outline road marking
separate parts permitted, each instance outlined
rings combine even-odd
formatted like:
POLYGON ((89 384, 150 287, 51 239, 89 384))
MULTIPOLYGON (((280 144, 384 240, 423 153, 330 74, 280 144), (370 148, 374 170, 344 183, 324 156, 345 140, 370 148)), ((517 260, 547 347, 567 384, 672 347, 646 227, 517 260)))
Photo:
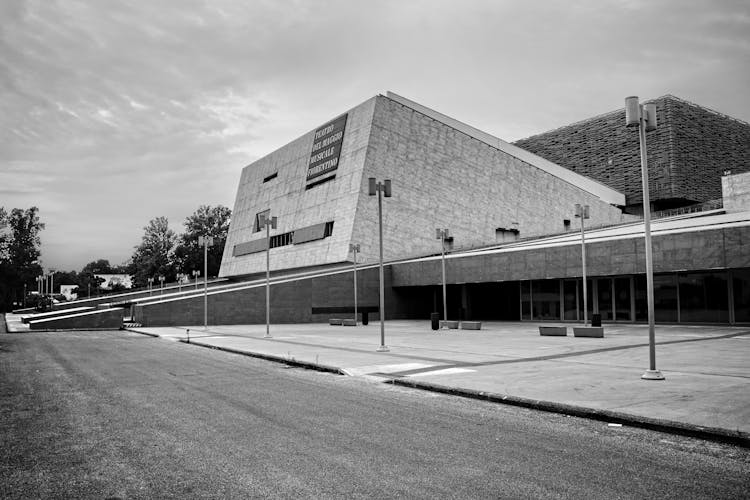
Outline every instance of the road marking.
POLYGON ((477 370, 463 368, 452 367, 454 368, 448 368, 430 371, 417 373, 406 376, 411 378, 416 377, 436 375, 449 375, 463 373, 474 372, 477 370))
POLYGON ((345 368, 341 369, 344 373, 350 376, 360 376, 373 373, 390 373, 418 369, 429 368, 433 366, 439 366, 434 364, 414 363, 404 363, 400 364, 380 365, 373 365, 345 368))

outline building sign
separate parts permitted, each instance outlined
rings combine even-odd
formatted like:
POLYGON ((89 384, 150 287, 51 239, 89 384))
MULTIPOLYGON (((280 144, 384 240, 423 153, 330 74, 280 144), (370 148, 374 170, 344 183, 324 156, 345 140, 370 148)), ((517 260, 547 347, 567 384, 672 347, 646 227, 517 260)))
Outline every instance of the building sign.
POLYGON ((333 171, 337 169, 348 114, 344 114, 315 131, 311 154, 308 164, 307 181, 308 182, 333 171))

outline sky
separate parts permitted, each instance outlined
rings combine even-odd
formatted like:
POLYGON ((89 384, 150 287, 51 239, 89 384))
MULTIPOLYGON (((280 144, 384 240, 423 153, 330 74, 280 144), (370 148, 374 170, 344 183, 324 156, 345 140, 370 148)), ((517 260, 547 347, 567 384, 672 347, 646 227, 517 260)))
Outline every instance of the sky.
POLYGON ((391 91, 510 142, 623 107, 625 96, 637 95, 644 100, 670 94, 750 123, 750 3, 746 0, 593 0, 587 1, 377 0, 1 0, 0 5, 0 205, 8 209, 36 206, 46 227, 42 232, 41 259, 46 270, 79 270, 88 262, 104 258, 114 265, 127 262, 150 220, 165 215, 174 231, 182 233, 184 220, 201 205, 233 205, 242 168, 373 96, 391 91))

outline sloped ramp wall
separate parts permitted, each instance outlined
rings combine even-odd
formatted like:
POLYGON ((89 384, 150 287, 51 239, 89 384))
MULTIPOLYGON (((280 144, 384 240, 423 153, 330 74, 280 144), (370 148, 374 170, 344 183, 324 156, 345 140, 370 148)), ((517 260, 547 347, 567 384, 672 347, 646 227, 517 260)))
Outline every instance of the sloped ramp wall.
POLYGON ((124 310, 120 308, 110 308, 68 315, 30 321, 29 326, 31 330, 90 330, 113 329, 121 329, 123 325, 124 310))

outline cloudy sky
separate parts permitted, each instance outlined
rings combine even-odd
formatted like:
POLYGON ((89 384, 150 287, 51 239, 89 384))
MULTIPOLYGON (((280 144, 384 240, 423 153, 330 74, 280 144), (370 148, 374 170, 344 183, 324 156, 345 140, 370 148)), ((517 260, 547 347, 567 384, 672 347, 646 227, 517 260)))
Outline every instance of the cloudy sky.
POLYGON ((358 0, 1 0, 0 5, 0 207, 38 207, 46 227, 42 235, 42 260, 46 268, 78 270, 89 261, 104 258, 116 265, 129 259, 150 218, 167 216, 174 230, 182 232, 184 219, 202 204, 233 206, 241 168, 370 97, 390 90, 509 141, 623 107, 624 96, 657 97, 668 93, 750 122, 750 3, 745 0, 592 0, 588 1, 358 0))

